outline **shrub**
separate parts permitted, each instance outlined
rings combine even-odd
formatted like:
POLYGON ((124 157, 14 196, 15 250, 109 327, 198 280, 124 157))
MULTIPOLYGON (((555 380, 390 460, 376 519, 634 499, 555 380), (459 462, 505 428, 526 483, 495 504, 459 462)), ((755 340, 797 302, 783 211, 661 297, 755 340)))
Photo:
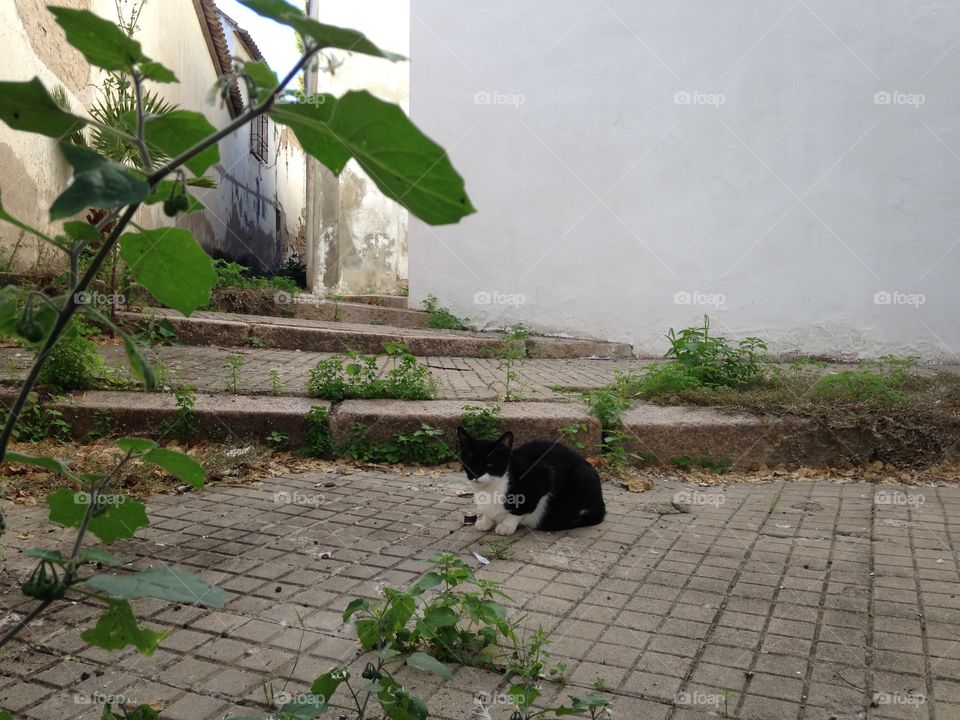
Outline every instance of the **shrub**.
POLYGON ((77 322, 73 322, 68 327, 50 353, 38 376, 38 383, 56 392, 90 389, 103 371, 104 363, 97 350, 96 344, 85 336, 89 330, 77 322))
POLYGON ((379 356, 362 354, 352 351, 321 360, 310 370, 307 386, 309 396, 325 398, 335 402, 353 398, 387 398, 417 400, 429 399, 435 396, 438 383, 430 374, 429 368, 407 352, 401 343, 389 343, 387 349, 387 369, 383 374, 379 370, 379 356))

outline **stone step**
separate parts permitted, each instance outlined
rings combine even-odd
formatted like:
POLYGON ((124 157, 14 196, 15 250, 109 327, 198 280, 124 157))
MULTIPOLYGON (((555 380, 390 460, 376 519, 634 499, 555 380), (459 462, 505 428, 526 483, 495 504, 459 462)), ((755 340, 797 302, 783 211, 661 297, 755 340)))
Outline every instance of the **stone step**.
MULTIPOLYGON (((417 431, 424 422, 443 431, 446 441, 456 448, 456 430, 461 424, 465 407, 489 407, 489 404, 454 400, 408 401, 400 400, 346 400, 334 406, 331 415, 331 429, 335 444, 345 444, 350 440, 358 423, 364 425, 366 438, 376 441, 389 441, 398 433, 408 434, 417 431)), ((502 431, 513 431, 516 445, 537 439, 555 440, 570 444, 572 438, 562 430, 579 426, 575 437, 587 453, 596 453, 600 442, 600 427, 598 421, 589 415, 582 404, 535 402, 500 403, 499 425, 502 431)))
MULTIPOLYGON (((669 465, 677 458, 686 457, 693 461, 728 462, 735 468, 786 465, 833 466, 869 460, 877 444, 866 432, 850 434, 840 438, 826 432, 815 423, 801 418, 785 419, 726 413, 710 407, 667 407, 642 404, 628 411, 624 418, 625 448, 642 462, 669 465)), ((394 439, 397 433, 412 434, 425 423, 441 430, 449 446, 456 448, 456 428, 463 423, 464 408, 475 403, 457 400, 413 401, 389 400, 347 400, 332 406, 328 401, 298 397, 197 394, 194 412, 197 426, 196 438, 234 443, 266 440, 273 431, 285 434, 294 447, 304 445, 307 433, 306 414, 312 407, 326 407, 330 414, 330 431, 335 444, 342 446, 352 439, 360 423, 368 440, 384 442, 394 439)), ((134 435, 161 437, 164 424, 177 416, 176 400, 172 393, 89 391, 51 400, 46 406, 59 410, 70 425, 73 437, 83 438, 102 427, 109 417, 113 436, 134 435)), ((518 402, 500 404, 499 429, 514 432, 516 444, 536 439, 557 440, 576 447, 585 455, 597 454, 601 440, 600 426, 580 403, 518 402)), ((12 391, 3 391, 0 400, 8 404, 14 395, 12 391)))
MULTIPOLYGON (((342 352, 350 350, 373 354, 383 352, 387 342, 402 342, 412 354, 421 357, 493 357, 502 343, 500 334, 428 329, 420 329, 355 323, 210 312, 196 312, 188 318, 173 310, 152 308, 147 313, 122 312, 117 314, 119 322, 129 331, 139 331, 152 317, 168 319, 176 329, 178 342, 188 345, 212 345, 232 347, 258 347, 319 352, 342 352)), ((588 340, 542 337, 533 337, 526 342, 530 357, 548 359, 576 358, 596 356, 623 358, 632 357, 632 349, 628 344, 588 340)))
POLYGON ((642 403, 628 410, 623 416, 624 446, 628 452, 643 456, 660 465, 669 465, 676 458, 727 462, 737 468, 773 467, 782 464, 791 465, 834 466, 849 462, 857 463, 870 459, 876 444, 867 431, 851 431, 841 436, 827 431, 809 418, 762 416, 745 413, 733 413, 710 407, 664 406, 642 403))
MULTIPOLYGON (((293 444, 303 445, 306 441, 306 413, 316 406, 331 408, 328 401, 293 396, 270 397, 200 393, 196 395, 194 413, 197 429, 196 438, 229 443, 256 441, 263 443, 272 432, 287 434, 293 444)), ((71 426, 71 436, 80 439, 101 428, 109 415, 113 428, 112 435, 121 436, 131 435, 158 438, 162 435, 164 426, 179 413, 173 393, 126 392, 116 391, 88 391, 70 396, 53 404, 71 426)))

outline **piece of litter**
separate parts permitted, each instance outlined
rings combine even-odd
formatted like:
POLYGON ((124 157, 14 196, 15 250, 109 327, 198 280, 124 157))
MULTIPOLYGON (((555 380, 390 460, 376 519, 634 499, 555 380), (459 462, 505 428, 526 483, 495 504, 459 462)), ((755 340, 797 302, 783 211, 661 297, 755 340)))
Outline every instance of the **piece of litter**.
POLYGON ((489 565, 490 561, 486 558, 480 554, 474 551, 473 554, 480 563, 484 565, 489 565))
POLYGON ((592 355, 587 357, 588 360, 611 360, 612 358, 611 356, 603 355, 592 355))
POLYGON ((782 524, 780 523, 776 523, 776 527, 784 529, 787 529, 792 527, 791 525, 786 523, 782 524))
POLYGON ((473 495, 473 492, 469 490, 463 490, 456 493, 457 497, 469 497, 473 495))
POLYGON ((464 513, 463 518, 463 524, 475 524, 477 521, 477 514, 464 513))
POLYGON ((250 452, 254 448, 251 446, 246 446, 248 447, 230 449, 225 452, 226 457, 236 457, 250 452))
POLYGON ((330 559, 331 557, 331 553, 329 552, 321 552, 317 554, 318 559, 330 559))

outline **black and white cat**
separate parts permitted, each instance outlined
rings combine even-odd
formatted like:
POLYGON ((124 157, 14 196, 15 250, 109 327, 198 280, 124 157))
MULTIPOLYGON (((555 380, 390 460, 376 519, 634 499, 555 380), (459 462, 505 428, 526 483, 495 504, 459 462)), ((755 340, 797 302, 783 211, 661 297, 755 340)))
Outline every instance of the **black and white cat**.
POLYGON ((548 441, 533 441, 513 450, 513 435, 508 431, 496 440, 475 439, 462 426, 458 431, 460 459, 473 489, 478 516, 476 526, 481 531, 495 530, 499 535, 512 535, 520 525, 539 530, 563 530, 600 523, 606 515, 599 474, 584 458, 562 444, 548 441))

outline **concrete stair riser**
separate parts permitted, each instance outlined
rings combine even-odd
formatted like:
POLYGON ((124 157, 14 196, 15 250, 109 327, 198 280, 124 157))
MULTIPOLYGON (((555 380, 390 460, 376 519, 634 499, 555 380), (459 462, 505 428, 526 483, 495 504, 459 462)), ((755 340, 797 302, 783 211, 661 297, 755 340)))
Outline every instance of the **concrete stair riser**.
MULTIPOLYGON (((287 435, 293 444, 303 444, 306 440, 305 414, 314 406, 331 407, 328 401, 297 397, 268 397, 198 394, 194 411, 198 430, 194 439, 228 442, 264 441, 273 431, 287 435)), ((163 425, 177 416, 176 402, 172 393, 147 393, 100 391, 87 391, 46 405, 60 411, 71 427, 71 435, 79 440, 98 429, 102 422, 96 411, 109 412, 113 422, 112 435, 120 437, 129 435, 159 438, 163 425)), ((1 397, 6 402, 12 401, 14 395, 4 393, 1 397)))
MULTIPOLYGON (((354 324, 337 327, 302 325, 288 319, 269 322, 264 317, 228 315, 222 318, 203 316, 184 317, 174 313, 163 313, 155 316, 168 320, 177 332, 177 341, 186 345, 211 345, 227 347, 245 347, 253 343, 267 348, 337 353, 352 350, 371 354, 382 353, 388 342, 403 342, 411 353, 419 357, 493 357, 502 343, 498 336, 425 329, 403 329, 384 326, 354 324)), ((622 358, 631 357, 630 345, 597 341, 538 337, 527 341, 531 356, 542 359, 580 358, 598 355, 622 358)), ((140 331, 149 321, 150 315, 137 313, 118 313, 119 322, 130 331, 140 331)))
MULTIPOLYGON (((399 433, 409 434, 419 429, 425 423, 444 431, 445 440, 456 448, 456 428, 462 424, 463 407, 471 405, 485 407, 484 403, 454 401, 348 400, 335 405, 331 415, 331 428, 335 443, 342 444, 351 439, 355 425, 360 422, 366 426, 368 439, 379 441, 390 441, 399 433)), ((555 440, 568 443, 570 439, 560 430, 577 423, 584 423, 588 429, 579 433, 578 438, 585 445, 584 453, 593 454, 598 450, 600 442, 600 425, 581 406, 561 403, 518 402, 501 404, 500 429, 514 433, 515 445, 538 439, 555 440)))
POLYGON ((835 465, 848 461, 861 461, 871 457, 873 446, 867 433, 850 433, 842 438, 837 438, 807 418, 784 418, 725 413, 710 407, 694 407, 638 405, 624 415, 625 447, 630 452, 656 456, 660 465, 668 465, 673 458, 688 457, 696 461, 704 457, 714 461, 728 460, 737 468, 749 468, 764 465, 835 465))

